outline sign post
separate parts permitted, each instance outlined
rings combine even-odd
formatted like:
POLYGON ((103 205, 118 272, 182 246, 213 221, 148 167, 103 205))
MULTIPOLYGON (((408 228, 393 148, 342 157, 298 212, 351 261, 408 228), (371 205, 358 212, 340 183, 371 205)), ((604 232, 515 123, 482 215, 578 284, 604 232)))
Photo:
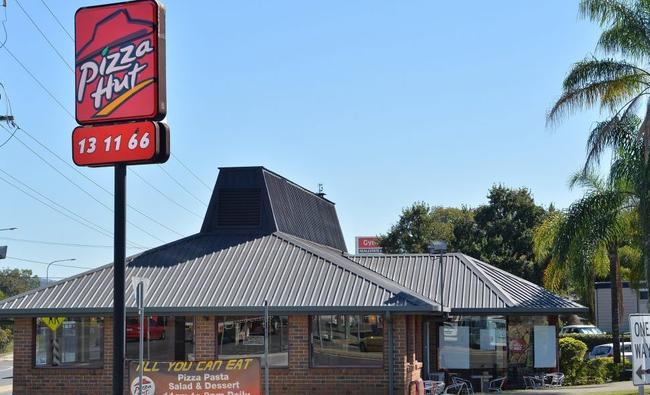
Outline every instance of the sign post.
POLYGON ((629 318, 630 322, 630 331, 632 350, 632 370, 633 384, 639 387, 639 393, 643 395, 644 385, 650 384, 650 314, 630 314, 629 318))
POLYGON ((73 131, 72 138, 73 162, 79 166, 114 166, 115 175, 114 182, 114 264, 113 325, 113 395, 122 394, 124 387, 125 365, 125 287, 126 231, 126 165, 166 162, 170 155, 169 128, 161 121, 166 115, 165 40, 165 8, 155 0, 137 0, 80 8, 75 15, 75 117, 80 126, 73 131))

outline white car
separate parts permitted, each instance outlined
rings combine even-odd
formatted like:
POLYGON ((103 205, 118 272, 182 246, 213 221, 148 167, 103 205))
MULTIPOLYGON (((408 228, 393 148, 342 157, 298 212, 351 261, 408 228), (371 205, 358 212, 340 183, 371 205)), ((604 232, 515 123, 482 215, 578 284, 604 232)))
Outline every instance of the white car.
MULTIPOLYGON (((595 346, 592 350, 587 357, 588 359, 609 357, 613 357, 613 343, 608 343, 595 346)), ((628 361, 632 362, 632 348, 630 342, 621 342, 621 353, 628 361)))
POLYGON ((562 327, 559 333, 560 335, 571 334, 603 334, 604 332, 596 326, 592 325, 568 325, 563 327, 562 327))

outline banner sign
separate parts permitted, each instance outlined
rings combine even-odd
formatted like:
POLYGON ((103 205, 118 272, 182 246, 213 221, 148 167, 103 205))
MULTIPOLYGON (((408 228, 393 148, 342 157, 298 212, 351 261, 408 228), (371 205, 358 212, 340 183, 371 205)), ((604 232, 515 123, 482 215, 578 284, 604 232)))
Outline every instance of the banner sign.
POLYGON ((124 123, 109 125, 99 125, 92 127, 78 127, 74 129, 72 136, 73 158, 74 163, 79 166, 109 166, 118 163, 132 164, 145 163, 163 163, 169 158, 169 130, 165 123, 147 121, 143 122, 124 123))
POLYGON ((383 253, 383 249, 378 243, 378 237, 374 236, 360 236, 356 238, 356 254, 379 254, 383 253))
MULTIPOLYGON (((197 394, 206 395, 228 394, 233 395, 261 395, 261 371, 259 358, 239 358, 239 359, 192 361, 158 362, 144 361, 142 384, 142 395, 149 395, 160 394, 189 395, 197 394)), ((139 367, 137 362, 131 362, 129 371, 130 383, 129 388, 132 395, 139 395, 139 367)))
POLYGON ((140 0, 135 1, 79 8, 75 15, 75 85, 76 119, 79 124, 84 125, 134 120, 162 120, 166 113, 165 56, 165 39, 164 8, 155 0, 140 0))

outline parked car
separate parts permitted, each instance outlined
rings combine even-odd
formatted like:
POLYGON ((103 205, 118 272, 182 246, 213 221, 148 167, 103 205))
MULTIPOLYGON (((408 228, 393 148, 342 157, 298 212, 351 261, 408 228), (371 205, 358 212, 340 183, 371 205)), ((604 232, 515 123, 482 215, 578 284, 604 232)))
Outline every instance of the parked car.
MULTIPOLYGON (((151 319, 144 321, 144 339, 159 340, 165 339, 166 334, 164 325, 160 324, 157 320, 151 319)), ((126 327, 126 340, 138 340, 140 333, 140 326, 138 318, 127 318, 126 327)))
MULTIPOLYGON (((595 346, 592 350, 588 355, 588 359, 611 357, 613 356, 613 343, 608 343, 595 346)), ((628 361, 632 362, 632 348, 630 342, 621 342, 621 353, 628 361)))
POLYGON ((559 335, 572 334, 603 334, 604 332, 596 326, 592 325, 568 325, 561 328, 559 335))

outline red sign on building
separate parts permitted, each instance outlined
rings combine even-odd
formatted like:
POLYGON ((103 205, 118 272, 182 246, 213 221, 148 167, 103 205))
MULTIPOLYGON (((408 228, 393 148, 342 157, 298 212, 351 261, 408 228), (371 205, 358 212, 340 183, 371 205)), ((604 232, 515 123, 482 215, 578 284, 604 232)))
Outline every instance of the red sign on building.
POLYGON ((378 243, 378 237, 374 236, 360 236, 356 238, 356 254, 379 254, 383 253, 383 249, 378 243))
POLYGON ((104 166, 119 163, 129 164, 148 163, 163 163, 169 158, 169 130, 165 123, 146 121, 106 125, 99 125, 92 127, 76 127, 72 135, 73 157, 74 163, 79 166, 104 166))
POLYGON ((166 113, 166 94, 164 65, 165 47, 164 8, 155 0, 140 0, 136 1, 80 8, 75 15, 75 86, 76 118, 79 124, 84 125, 136 120, 162 120, 166 113))

